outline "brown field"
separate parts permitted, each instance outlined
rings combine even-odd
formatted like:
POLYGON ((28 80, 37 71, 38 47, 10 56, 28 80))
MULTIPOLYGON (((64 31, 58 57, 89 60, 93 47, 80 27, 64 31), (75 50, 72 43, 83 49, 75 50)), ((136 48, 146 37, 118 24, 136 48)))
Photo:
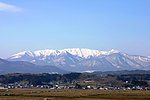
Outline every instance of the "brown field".
POLYGON ((46 98, 50 98, 46 100, 71 100, 69 99, 78 100, 113 100, 111 99, 116 100, 150 100, 150 91, 130 90, 126 91, 120 90, 109 91, 95 90, 62 90, 58 90, 40 89, 10 89, 8 90, 0 90, 0 100, 44 100, 46 98))

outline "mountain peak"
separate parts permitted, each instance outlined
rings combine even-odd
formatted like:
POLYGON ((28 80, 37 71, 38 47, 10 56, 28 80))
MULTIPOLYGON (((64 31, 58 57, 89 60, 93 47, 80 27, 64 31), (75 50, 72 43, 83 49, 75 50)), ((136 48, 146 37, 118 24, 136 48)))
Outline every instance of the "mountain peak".
POLYGON ((118 50, 112 49, 111 48, 110 52, 116 53, 120 52, 118 50))
POLYGON ((16 54, 13 54, 11 57, 14 59, 19 58, 26 55, 27 56, 32 56, 33 57, 34 56, 32 52, 30 51, 23 51, 16 54))

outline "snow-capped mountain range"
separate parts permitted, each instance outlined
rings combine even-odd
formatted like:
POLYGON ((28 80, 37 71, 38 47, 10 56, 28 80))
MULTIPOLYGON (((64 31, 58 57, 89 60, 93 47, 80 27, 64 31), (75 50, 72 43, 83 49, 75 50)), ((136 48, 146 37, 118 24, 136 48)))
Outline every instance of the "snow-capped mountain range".
POLYGON ((103 71, 122 70, 130 70, 135 69, 150 70, 150 57, 133 55, 129 55, 125 53, 123 53, 117 50, 103 51, 87 49, 71 48, 72 49, 55 50, 51 50, 47 49, 45 50, 29 51, 24 51, 13 55, 6 60, 15 61, 27 61, 35 64, 42 65, 52 65, 56 66, 65 70, 74 71, 103 71))

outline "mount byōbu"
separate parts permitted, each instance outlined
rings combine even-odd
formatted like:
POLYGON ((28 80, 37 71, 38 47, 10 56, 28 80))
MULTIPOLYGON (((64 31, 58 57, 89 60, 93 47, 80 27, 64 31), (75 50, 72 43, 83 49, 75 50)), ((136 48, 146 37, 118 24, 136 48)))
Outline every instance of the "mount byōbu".
POLYGON ((2 59, 0 59, 0 74, 15 73, 58 73, 60 74, 67 73, 69 72, 60 69, 54 66, 46 65, 48 66, 42 66, 33 64, 29 62, 21 61, 9 61, 2 59))
POLYGON ((54 50, 40 50, 32 52, 30 51, 26 51, 15 54, 8 58, 7 60, 12 61, 25 61, 33 63, 39 65, 47 65, 56 66, 61 69, 69 71, 105 71, 124 70, 137 70, 135 69, 144 70, 150 70, 150 57, 135 55, 129 55, 116 50, 104 51, 95 50, 87 49, 71 48, 73 49, 54 50))

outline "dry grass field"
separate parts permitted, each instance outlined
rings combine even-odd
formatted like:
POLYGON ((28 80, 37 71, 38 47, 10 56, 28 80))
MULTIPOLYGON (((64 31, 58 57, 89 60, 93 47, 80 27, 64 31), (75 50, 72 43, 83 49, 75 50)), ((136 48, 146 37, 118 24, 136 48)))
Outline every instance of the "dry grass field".
POLYGON ((93 90, 58 90, 40 89, 11 89, 7 90, 0 90, 0 100, 45 100, 71 100, 69 99, 78 100, 150 100, 150 91, 131 90, 125 91, 121 90, 111 91, 93 90))

